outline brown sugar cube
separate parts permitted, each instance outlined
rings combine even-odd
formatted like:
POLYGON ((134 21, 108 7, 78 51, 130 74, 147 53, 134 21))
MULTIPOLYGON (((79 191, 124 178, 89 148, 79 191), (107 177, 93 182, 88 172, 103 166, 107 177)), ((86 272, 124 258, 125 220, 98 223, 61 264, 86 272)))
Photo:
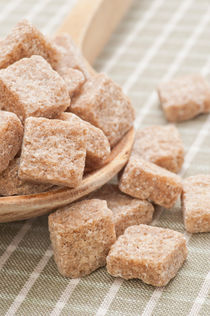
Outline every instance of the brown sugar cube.
POLYGON ((136 154, 143 159, 151 162, 169 170, 176 173, 180 170, 184 161, 184 150, 183 143, 180 137, 179 133, 177 129, 174 125, 167 125, 165 126, 152 126, 141 129, 137 131, 133 149, 132 153, 136 154))
POLYGON ((49 216, 49 226, 50 236, 54 252, 54 257, 60 273, 64 276, 74 278, 82 277, 89 274, 100 267, 106 265, 106 257, 112 244, 115 242, 116 238, 114 226, 112 219, 112 212, 107 207, 106 201, 91 199, 78 202, 59 210, 49 216))
POLYGON ((152 204, 145 200, 141 200, 133 198, 120 192, 117 185, 111 184, 105 184, 103 187, 89 195, 89 197, 108 201, 107 202, 108 207, 113 213, 113 220, 115 225, 116 235, 117 237, 122 234, 123 234, 126 228, 133 225, 144 224, 149 224, 152 220, 153 215, 154 211, 154 208, 152 204))
POLYGON ((140 199, 146 199, 150 200, 156 204, 167 208, 171 208, 175 203, 178 197, 182 190, 182 185, 180 177, 171 172, 152 163, 144 160, 134 155, 129 158, 130 159, 124 171, 120 180, 119 187, 121 191, 127 194, 140 199))
POLYGON ((4 111, 0 111, 0 173, 8 167, 9 163, 15 156, 17 154, 21 147, 23 135, 23 127, 20 120, 19 119, 14 113, 4 111))
POLYGON ((80 91, 81 87, 85 81, 85 78, 82 72, 78 70, 71 68, 63 68, 59 73, 64 80, 65 82, 71 98, 75 95, 80 91))
POLYGON ((77 116, 71 113, 65 113, 67 112, 60 114, 59 119, 67 121, 71 123, 72 124, 76 124, 82 128, 86 128, 86 166, 91 169, 93 168, 94 169, 101 166, 106 160, 110 154, 110 146, 107 138, 104 134, 100 129, 85 121, 81 119, 77 116))
POLYGON ((0 70, 0 102, 3 106, 3 109, 16 113, 23 122, 27 116, 39 116, 53 118, 60 114, 61 112, 65 111, 70 104, 70 99, 68 91, 64 81, 41 56, 33 56, 30 58, 24 58, 5 69, 0 70))
POLYGON ((210 232, 210 175, 195 175, 197 176, 192 176, 188 178, 183 181, 182 205, 182 207, 185 227, 187 231, 191 233, 206 232, 210 232))
POLYGON ((16 159, 12 160, 6 170, 3 171, 0 175, 0 195, 4 196, 19 195, 26 195, 38 193, 46 191, 52 187, 54 185, 50 184, 40 184, 21 180, 18 176, 18 172, 20 160, 20 158, 14 158, 16 159))
POLYGON ((29 21, 25 20, 20 21, 7 37, 1 41, 0 60, 0 68, 6 68, 11 64, 25 57, 30 57, 33 55, 39 55, 46 59, 52 66, 54 68, 60 58, 60 54, 55 45, 45 38, 43 34, 35 27, 28 22, 29 21))
POLYGON ((112 247, 107 257, 107 270, 112 276, 119 277, 126 279, 130 279, 137 278, 148 284, 155 286, 165 286, 177 273, 183 264, 187 257, 187 252, 186 241, 183 234, 169 229, 154 227, 142 224, 137 226, 132 226, 126 229, 124 235, 120 236, 116 242, 112 247))
POLYGON ((84 130, 79 128, 79 125, 72 125, 68 122, 57 120, 51 120, 43 118, 35 118, 31 117, 25 120, 25 129, 22 148, 19 172, 19 177, 23 180, 33 181, 43 183, 51 183, 57 185, 62 185, 71 187, 75 187, 81 183, 83 176, 85 163, 86 149, 84 130))
POLYGON ((90 77, 86 63, 79 49, 75 44, 69 34, 65 33, 58 35, 54 38, 54 42, 60 52, 60 57, 57 63, 56 67, 56 71, 58 71, 62 76, 63 70, 63 69, 67 69, 72 68, 81 71, 86 79, 90 77))
POLYGON ((195 75, 191 76, 187 76, 182 78, 178 78, 165 83, 160 84, 158 91, 161 104, 166 117, 168 121, 175 122, 187 120, 192 118, 202 113, 210 111, 210 87, 203 77, 199 75, 195 75))
POLYGON ((102 130, 107 137, 112 147, 118 142, 131 127, 133 123, 134 119, 134 111, 129 99, 123 94, 122 89, 104 74, 99 74, 94 77, 86 82, 81 89, 81 93, 73 99, 70 109, 70 111, 74 113, 102 130))

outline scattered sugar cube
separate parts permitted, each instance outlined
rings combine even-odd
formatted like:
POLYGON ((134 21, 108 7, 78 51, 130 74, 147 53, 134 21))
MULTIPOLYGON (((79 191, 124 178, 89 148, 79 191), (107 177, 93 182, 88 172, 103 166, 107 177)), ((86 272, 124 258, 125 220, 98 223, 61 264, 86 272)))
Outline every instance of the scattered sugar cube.
POLYGON ((141 129, 137 131, 133 149, 132 153, 136 154, 143 159, 151 162, 169 170, 176 173, 180 170, 184 161, 184 147, 177 128, 173 125, 168 125, 164 126, 152 126, 141 129))
POLYGON ((64 80, 65 82, 71 98, 77 94, 80 90, 85 81, 85 78, 82 72, 78 70, 71 68, 64 68, 59 73, 64 80))
POLYGON ((188 178, 183 181, 182 205, 185 226, 186 230, 191 233, 206 232, 210 232, 210 175, 195 175, 197 176, 192 176, 188 178))
POLYGON ((62 112, 65 111, 70 104, 70 99, 68 91, 64 81, 41 56, 33 56, 30 58, 24 58, 5 69, 0 70, 0 103, 3 104, 3 109, 16 113, 23 122, 27 116, 41 116, 50 118, 54 118, 62 112))
POLYGON ((54 257, 60 273, 64 276, 74 278, 82 277, 89 274, 100 267, 106 265, 106 257, 112 244, 115 242, 116 238, 114 226, 112 219, 112 212, 107 207, 106 201, 93 199, 91 200, 86 200, 72 204, 55 212, 49 216, 49 226, 50 236, 54 252, 54 257))
POLYGON ((104 164, 110 154, 110 146, 107 138, 104 134, 100 129, 85 121, 81 119, 77 116, 71 113, 65 113, 67 112, 60 114, 59 119, 67 121, 71 123, 72 124, 76 124, 82 128, 84 128, 87 130, 86 139, 86 151, 87 149, 86 158, 86 166, 90 169, 95 169, 99 167, 104 164))
POLYGON ((83 176, 86 154, 85 133, 84 129, 80 129, 78 124, 71 125, 69 122, 58 120, 51 120, 43 118, 35 118, 31 117, 25 120, 25 129, 22 148, 19 172, 19 177, 24 180, 33 181, 43 183, 51 183, 57 185, 62 185, 71 187, 75 187, 81 183, 83 176))
POLYGON ((191 76, 187 76, 182 78, 178 78, 165 83, 160 84, 158 90, 160 100, 163 110, 168 121, 175 122, 187 120, 192 118, 202 113, 210 111, 210 86, 202 76, 198 75, 191 76))
POLYGON ((124 235, 120 236, 116 242, 112 247, 107 257, 107 270, 112 276, 119 277, 126 279, 130 279, 137 278, 148 284, 155 286, 165 286, 177 273, 183 264, 187 257, 187 252, 186 241, 183 234, 172 230, 149 226, 147 225, 141 225, 137 226, 132 226, 126 229, 124 235))
POLYGON ((46 191, 49 189, 54 185, 50 184, 40 184, 21 180, 18 176, 18 172, 20 160, 20 158, 14 158, 16 159, 12 160, 6 170, 3 171, 0 175, 0 195, 4 196, 19 195, 26 195, 38 193, 46 191))
POLYGON ((13 113, 4 111, 0 111, 0 173, 8 167, 9 163, 15 156, 17 154, 21 147, 23 135, 23 127, 18 117, 13 113))
POLYGON ((82 87, 80 95, 74 98, 71 105, 70 110, 77 115, 78 115, 83 119, 98 127, 103 130, 104 133, 107 137, 112 147, 118 142, 131 127, 133 123, 134 119, 134 111, 132 106, 128 98, 123 94, 122 89, 104 74, 99 74, 94 77, 86 82, 82 87))
POLYGON ((141 199, 148 199, 155 203, 159 205, 167 208, 171 208, 175 203, 182 190, 182 185, 180 177, 173 173, 150 162, 148 162, 134 155, 131 156, 127 165, 124 171, 120 180, 119 187, 121 191, 134 197, 141 199))
POLYGON ((1 41, 0 60, 0 68, 6 68, 11 64, 25 57, 30 57, 33 55, 39 55, 46 59, 52 66, 54 68, 57 63, 59 58, 60 58, 60 54, 55 45, 45 38, 41 32, 37 28, 32 25, 25 19, 20 21, 7 37, 1 41))
POLYGON ((120 192, 117 185, 111 184, 110 183, 103 186, 103 187, 89 195, 90 198, 95 198, 107 201, 108 208, 113 211, 113 220, 115 225, 116 235, 117 237, 122 234, 123 234, 126 228, 133 225, 144 224, 149 224, 152 220, 153 215, 154 211, 154 208, 152 204, 145 200, 141 200, 133 198, 120 192))
POLYGON ((74 43, 72 39, 69 34, 65 33, 58 35, 54 38, 54 42, 57 47, 59 48, 60 52, 60 57, 56 67, 56 72, 57 70, 60 74, 60 70, 62 74, 64 68, 65 69, 71 68, 76 69, 82 72, 86 79, 90 77, 90 75, 85 61, 79 49, 74 43))

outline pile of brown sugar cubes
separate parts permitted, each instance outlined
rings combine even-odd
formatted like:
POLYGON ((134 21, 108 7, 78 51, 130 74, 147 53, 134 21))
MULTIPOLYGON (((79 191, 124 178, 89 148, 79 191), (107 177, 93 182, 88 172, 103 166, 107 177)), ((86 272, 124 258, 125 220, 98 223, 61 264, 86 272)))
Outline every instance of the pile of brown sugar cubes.
MULTIPOLYGON (((130 101, 123 93, 121 88, 104 74, 90 74, 81 54, 69 36, 64 34, 49 40, 27 21, 23 19, 0 44, 0 196, 33 194, 46 191, 55 186, 77 187, 81 182, 85 172, 99 168, 104 165, 109 157, 111 150, 132 127, 134 119, 134 111, 130 101)), ((210 232, 210 175, 198 175, 183 180, 177 174, 180 170, 184 161, 184 147, 178 131, 174 125, 169 124, 164 126, 150 126, 137 131, 133 149, 126 167, 119 175, 119 184, 107 184, 80 201, 59 209, 49 215, 49 228, 55 259, 59 272, 64 276, 74 278, 85 276, 107 264, 107 272, 114 276, 127 279, 138 278, 147 283, 156 286, 164 286, 175 276, 187 257, 186 241, 183 234, 169 229, 150 226, 156 205, 171 209, 181 194, 185 229, 190 232, 210 232)), ((169 121, 189 119, 198 114, 210 111, 210 88, 203 78, 195 76, 160 85, 159 94, 163 109, 169 121)))

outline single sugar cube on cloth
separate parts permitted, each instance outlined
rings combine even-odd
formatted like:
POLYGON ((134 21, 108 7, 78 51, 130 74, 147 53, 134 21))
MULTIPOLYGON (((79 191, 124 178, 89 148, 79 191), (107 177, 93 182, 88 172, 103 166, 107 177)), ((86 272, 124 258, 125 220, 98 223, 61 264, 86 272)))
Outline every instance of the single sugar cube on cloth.
POLYGON ((107 270, 112 276, 119 277, 126 279, 130 279, 137 278, 148 284, 159 287, 164 286, 175 276, 187 257, 187 252, 186 241, 183 234, 169 229, 154 227, 142 224, 137 226, 132 226, 126 229, 124 235, 121 235, 111 249, 107 257, 107 270))
POLYGON ((131 156, 127 165, 121 177, 119 185, 119 189, 123 192, 134 197, 141 199, 146 199, 150 200, 156 204, 167 208, 171 208, 175 203, 182 190, 182 184, 181 180, 179 176, 173 173, 150 162, 148 162, 134 155, 131 156))
POLYGON ((54 253, 54 258, 60 273, 64 276, 74 278, 82 277, 89 274, 100 267, 106 265, 106 257, 112 244, 115 242, 116 238, 114 226, 112 219, 112 212, 107 207, 106 201, 94 199, 90 200, 86 200, 72 204, 56 211, 56 212, 49 215, 49 226, 50 236, 54 253))
POLYGON ((185 179, 183 182, 182 205, 183 214, 185 227, 187 231, 191 233, 206 232, 210 232, 210 175, 196 175, 185 179))
POLYGON ((70 111, 74 113, 102 130, 107 137, 112 147, 119 141, 132 126, 134 119, 134 111, 130 101, 123 93, 121 88, 110 79, 104 74, 99 74, 94 77, 90 79, 83 85, 81 89, 81 93, 73 99, 71 104, 70 111))
POLYGON ((79 49, 74 43, 72 39, 69 34, 65 33, 55 36, 54 40, 53 40, 60 52, 60 57, 57 63, 56 67, 56 71, 62 75, 66 68, 67 69, 72 68, 81 71, 86 79, 90 77, 89 71, 88 70, 87 65, 79 49))
POLYGON ((35 183, 27 181, 22 180, 18 177, 18 173, 20 161, 20 158, 16 158, 11 161, 9 165, 0 175, 0 195, 4 196, 19 195, 26 195, 38 193, 46 191, 52 187, 54 185, 50 184, 45 184, 35 183))
POLYGON ((78 124, 72 125, 68 122, 60 120, 52 120, 44 118, 35 118, 31 117, 26 119, 25 124, 25 129, 23 141, 19 171, 19 177, 24 180, 33 181, 43 183, 49 183, 71 187, 75 187, 81 183, 83 176, 86 153, 85 130, 80 128, 78 124))
POLYGON ((177 129, 174 125, 167 125, 165 126, 151 126, 141 129, 137 131, 134 144, 132 153, 137 155, 143 159, 151 162, 169 170, 176 173, 180 170, 184 161, 184 147, 181 138, 177 129))
POLYGON ((161 83, 158 88, 159 97, 162 108, 168 121, 175 122, 191 119, 196 116, 202 113, 210 111, 210 85, 206 81, 201 75, 191 75, 193 76, 188 76, 171 80, 171 81, 165 83, 161 83))
POLYGON ((76 124, 82 128, 86 128, 86 167, 91 168, 89 169, 94 169, 99 167, 102 166, 107 159, 110 154, 110 146, 107 138, 104 134, 100 129, 85 121, 81 119, 73 113, 69 113, 65 112, 65 113, 60 114, 59 119, 67 121, 71 123, 72 124, 76 124))
POLYGON ((0 61, 0 68, 5 68, 17 61, 25 57, 30 57, 33 55, 39 55, 46 59, 52 66, 54 69, 60 57, 60 54, 55 45, 48 40, 37 28, 32 25, 25 19, 20 21, 5 39, 1 40, 0 61))
POLYGON ((116 235, 117 237, 122 234, 123 234, 126 228, 133 225, 144 224, 149 224, 152 220, 153 215, 154 211, 154 208, 152 204, 145 200, 141 200, 134 198, 122 193, 119 189, 117 185, 108 183, 98 190, 90 194, 87 198, 95 198, 107 201, 108 208, 113 212, 113 220, 115 225, 116 235))
POLYGON ((82 86, 85 81, 85 78, 82 72, 78 70, 71 68, 64 68, 63 70, 59 72, 59 73, 64 80, 65 82, 71 98, 77 94, 80 90, 82 86))
POLYGON ((40 56, 33 56, 30 58, 24 58, 5 69, 0 70, 0 102, 4 110, 10 111, 16 113, 23 122, 28 116, 54 118, 62 112, 65 111, 70 104, 70 97, 65 82, 51 67, 46 61, 45 59, 40 56))
POLYGON ((4 111, 0 111, 0 173, 8 167, 9 163, 16 155, 17 154, 21 147, 23 135, 23 127, 20 120, 19 119, 14 113, 4 111))

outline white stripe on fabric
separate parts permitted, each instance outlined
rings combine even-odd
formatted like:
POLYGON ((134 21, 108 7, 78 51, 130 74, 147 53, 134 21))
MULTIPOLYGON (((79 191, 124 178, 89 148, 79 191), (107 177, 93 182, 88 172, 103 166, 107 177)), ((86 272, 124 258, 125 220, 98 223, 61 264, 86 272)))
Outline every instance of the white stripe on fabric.
POLYGON ((204 281, 197 297, 195 300, 191 310, 188 316, 195 316, 199 315, 200 310, 207 296, 210 289, 210 272, 209 272, 206 277, 204 281))
POLYGON ((4 21, 7 18, 11 11, 14 11, 17 7, 18 6, 19 6, 22 0, 12 0, 14 1, 9 1, 8 3, 2 11, 0 15, 0 22, 4 21))
POLYGON ((116 64, 122 54, 127 50, 129 46, 135 39, 138 34, 152 18, 156 12, 158 8, 162 5, 163 1, 164 0, 156 0, 156 2, 155 0, 149 9, 148 7, 148 9, 144 15, 136 25, 135 29, 134 29, 122 44, 116 51, 114 55, 108 61, 103 68, 103 72, 108 73, 112 67, 116 64))
POLYGON ((123 86, 124 92, 127 93, 134 84, 138 78, 140 74, 144 71, 151 60, 155 55, 161 46, 162 45, 173 30, 175 26, 179 21, 190 6, 190 4, 194 1, 192 0, 187 0, 183 2, 182 3, 179 9, 178 9, 170 20, 164 28, 163 32, 162 32, 161 36, 158 36, 156 41, 154 43, 149 49, 146 55, 142 58, 140 62, 135 69, 132 75, 131 75, 123 86))
POLYGON ((44 0, 39 0, 39 2, 38 0, 34 6, 25 17, 27 20, 32 21, 32 20, 36 15, 37 17, 37 14, 41 12, 42 8, 43 10, 51 0, 47 0, 43 1, 44 0))
POLYGON ((21 228, 18 232, 16 236, 13 239, 5 251, 0 258, 0 271, 4 265, 9 258, 12 254, 17 248, 19 244, 27 232, 28 232, 32 225, 32 220, 30 220, 23 224, 21 228))
POLYGON ((112 284, 102 303, 99 308, 96 314, 96 316, 104 316, 109 308, 114 298, 119 290, 119 289, 123 282, 123 279, 117 278, 116 278, 112 284))
POLYGON ((78 284, 80 280, 81 279, 71 279, 68 284, 64 291, 57 302, 54 309, 53 310, 50 314, 50 316, 56 316, 60 315, 61 312, 65 306, 74 290, 78 284))
POLYGON ((52 16, 45 28, 44 27, 43 32, 49 35, 53 35, 51 34, 50 34, 53 30, 56 25, 59 24, 59 23, 66 14, 69 14, 71 9, 76 2, 76 0, 68 0, 61 6, 56 15, 57 16, 52 16))
POLYGON ((18 309, 26 297, 30 289, 31 289, 35 282, 38 278, 52 256, 53 254, 53 252, 50 245, 46 251, 44 255, 39 262, 32 273, 27 281, 13 302, 5 315, 6 316, 11 316, 16 315, 16 313, 18 309))

